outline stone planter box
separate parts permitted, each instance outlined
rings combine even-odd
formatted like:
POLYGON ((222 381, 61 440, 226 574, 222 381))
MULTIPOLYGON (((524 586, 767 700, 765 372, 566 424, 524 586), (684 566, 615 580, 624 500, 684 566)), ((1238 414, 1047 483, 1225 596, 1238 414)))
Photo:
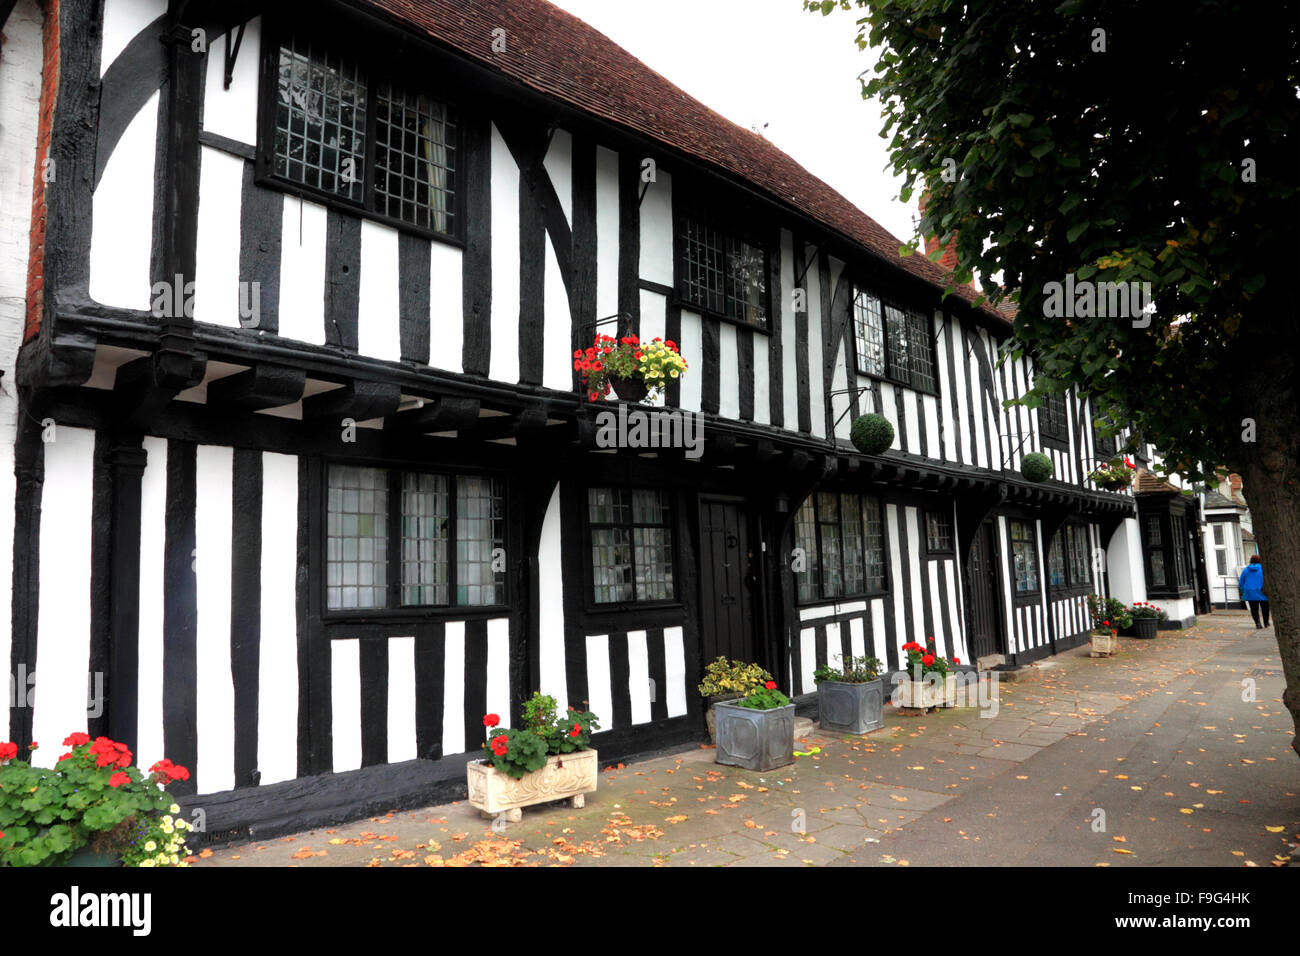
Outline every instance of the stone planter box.
POLYGON ((764 710, 760 710, 724 702, 716 705, 717 736, 715 761, 720 764, 734 766, 761 772, 768 771, 793 763, 795 704, 764 710))
POLYGON ((822 681, 817 684, 818 692, 819 725, 824 730, 853 734, 865 734, 883 727, 883 708, 884 684, 882 678, 862 683, 848 683, 833 681, 822 681))
POLYGON ((1151 639, 1155 638, 1159 625, 1158 619, 1153 617, 1145 618, 1134 618, 1133 623, 1134 636, 1141 639, 1151 639))
POLYGON ((1112 656, 1118 649, 1118 638, 1112 635, 1110 631, 1095 631, 1090 633, 1091 651, 1091 656, 1112 656))
POLYGON ((516 779, 498 770, 488 762, 481 760, 467 763, 468 802, 483 813, 494 816, 504 811, 507 822, 519 822, 522 816, 520 808, 569 798, 576 809, 584 806, 586 793, 597 791, 598 785, 598 752, 592 748, 568 754, 551 755, 543 768, 516 779))
POLYGON ((957 683, 955 674, 949 674, 942 682, 906 679, 898 683, 893 700, 896 706, 917 709, 927 709, 940 706, 947 707, 955 707, 957 702, 957 683))

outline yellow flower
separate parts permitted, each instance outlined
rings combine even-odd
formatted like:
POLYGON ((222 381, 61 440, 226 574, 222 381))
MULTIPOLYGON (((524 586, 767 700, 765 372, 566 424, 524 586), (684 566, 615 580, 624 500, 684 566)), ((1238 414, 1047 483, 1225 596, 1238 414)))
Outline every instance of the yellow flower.
POLYGON ((177 804, 172 804, 169 808, 169 812, 172 814, 180 814, 180 809, 177 804))
POLYGON ((155 841, 149 840, 145 845, 145 850, 148 852, 153 852, 157 847, 155 841))

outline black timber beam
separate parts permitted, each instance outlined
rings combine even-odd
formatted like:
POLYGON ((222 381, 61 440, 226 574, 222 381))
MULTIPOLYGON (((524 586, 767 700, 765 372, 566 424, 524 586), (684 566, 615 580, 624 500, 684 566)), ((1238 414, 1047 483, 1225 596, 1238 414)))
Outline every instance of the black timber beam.
POLYGON ((39 335, 24 345, 18 355, 16 378, 18 385, 31 388, 74 386, 83 384, 92 375, 96 351, 96 337, 83 333, 62 332, 50 338, 39 335))
POLYGON ((461 433, 460 437, 472 438, 486 441, 518 437, 545 429, 547 425, 548 411, 545 405, 533 405, 516 414, 479 418, 476 423, 461 433))
POLYGON ((422 407, 398 411, 386 418, 384 427, 386 431, 417 433, 456 431, 474 427, 480 419, 480 404, 479 399, 443 396, 426 401, 422 407))
POLYGON ((243 371, 209 383, 207 390, 207 402, 211 405, 223 405, 248 411, 254 411, 291 404, 302 398, 306 380, 306 370, 275 365, 261 364, 243 371))
POLYGON ((325 420, 335 418, 350 418, 357 422, 378 418, 386 418, 396 412, 400 403, 401 393, 398 385, 384 382, 355 381, 336 389, 316 394, 303 399, 303 420, 325 420))
POLYGON ((113 394, 117 421, 129 430, 144 431, 154 419, 181 391, 198 384, 202 381, 206 364, 201 356, 189 355, 188 374, 182 374, 181 360, 187 356, 173 352, 164 356, 160 353, 144 356, 119 366, 115 375, 113 394))

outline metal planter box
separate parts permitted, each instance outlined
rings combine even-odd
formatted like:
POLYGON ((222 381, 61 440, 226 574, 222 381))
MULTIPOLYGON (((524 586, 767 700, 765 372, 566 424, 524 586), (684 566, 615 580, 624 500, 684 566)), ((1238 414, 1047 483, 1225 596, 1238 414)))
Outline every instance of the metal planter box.
POLYGON ((731 703, 718 703, 716 707, 716 763, 735 766, 750 770, 764 772, 793 763, 795 705, 791 704, 781 707, 765 710, 754 709, 731 703))
POLYGON ((860 683, 848 683, 832 681, 822 681, 817 684, 818 692, 819 725, 824 730, 853 734, 865 734, 883 727, 884 681, 879 678, 872 681, 860 683))
POLYGON ((892 701, 896 707, 926 710, 935 707, 955 707, 957 702, 956 674, 948 674, 941 683, 937 681, 904 679, 899 681, 893 692, 892 701))

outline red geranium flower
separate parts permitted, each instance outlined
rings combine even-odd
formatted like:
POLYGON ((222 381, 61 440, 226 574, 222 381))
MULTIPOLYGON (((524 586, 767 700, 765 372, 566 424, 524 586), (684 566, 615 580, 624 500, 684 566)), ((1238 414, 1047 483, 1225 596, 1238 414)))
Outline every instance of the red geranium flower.
POLYGON ((952 659, 952 663, 955 664, 959 664, 961 663, 959 658, 954 656, 952 659))
POLYGON ((69 735, 62 743, 66 746, 70 746, 74 747, 83 745, 89 743, 91 739, 87 733, 76 732, 69 735))
POLYGON ((109 786, 116 788, 130 782, 130 776, 123 771, 118 771, 111 776, 109 780, 109 786))
POLYGON ((668 347, 675 350, 677 347, 673 340, 666 340, 664 344, 668 347))
POLYGON ((777 688, 777 684, 773 681, 767 681, 765 684, 765 688, 769 690, 774 690, 777 688))
POLYGON ((570 737, 574 737, 579 736, 581 732, 581 728, 579 724, 575 723, 572 728, 569 734, 570 737))
POLYGON ((581 359, 584 354, 582 350, 575 350, 572 356, 576 359, 581 359))
POLYGON ((504 733, 494 738, 491 743, 491 747, 494 753, 499 756, 505 756, 508 750, 508 738, 504 733))
POLYGON ((484 727, 496 727, 500 722, 500 716, 494 713, 484 715, 483 721, 484 727))
POLYGON ((17 755, 18 749, 16 744, 12 742, 0 743, 0 762, 8 760, 15 759, 17 755))
POLYGON ((935 655, 927 653, 921 658, 922 664, 928 666, 933 664, 935 660, 935 655))

